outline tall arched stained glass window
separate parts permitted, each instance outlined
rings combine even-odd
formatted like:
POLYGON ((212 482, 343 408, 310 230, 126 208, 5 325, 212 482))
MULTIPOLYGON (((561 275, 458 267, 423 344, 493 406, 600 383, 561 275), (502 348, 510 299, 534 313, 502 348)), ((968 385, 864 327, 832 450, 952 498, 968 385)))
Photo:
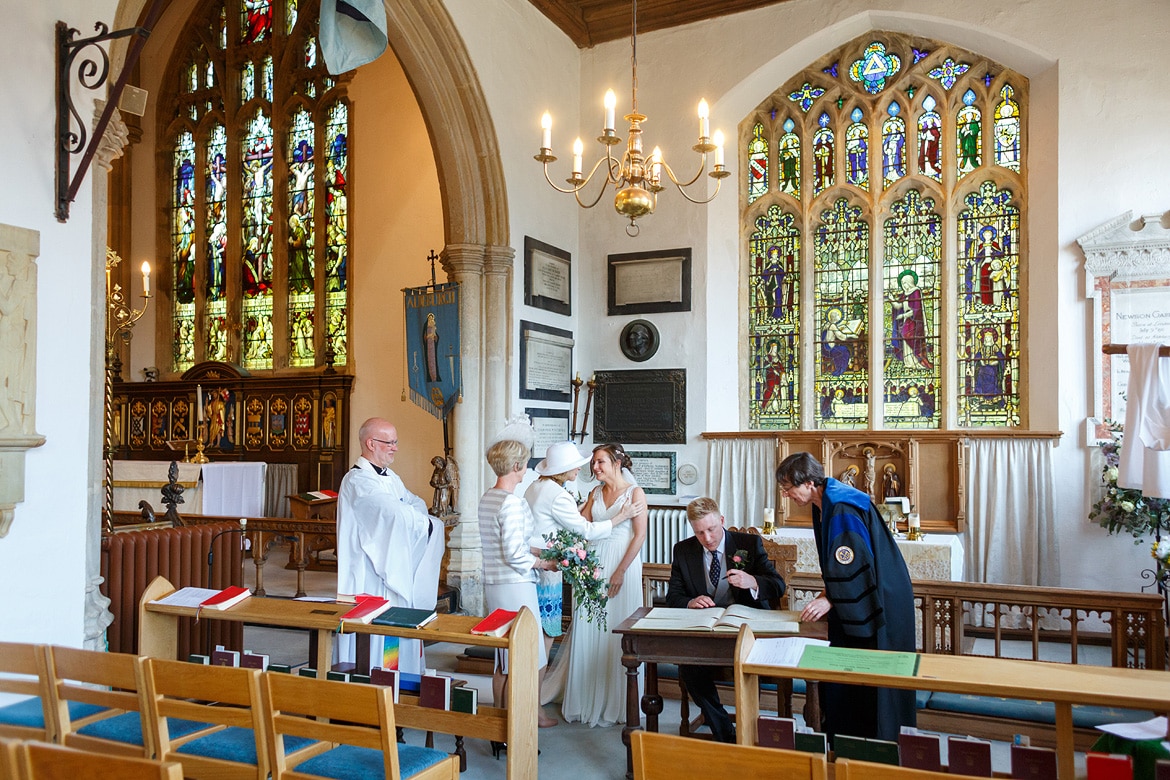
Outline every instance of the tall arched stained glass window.
POLYGON ((757 123, 754 129, 752 138, 748 145, 747 151, 748 167, 748 203, 752 202, 768 191, 768 144, 765 138, 763 125, 757 123))
POLYGON ((757 219, 749 241, 751 260, 749 275, 750 318, 754 335, 751 345, 753 352, 751 379, 753 403, 753 427, 769 427, 791 429, 798 427, 798 385, 800 297, 800 234, 792 214, 775 205, 757 219))
POLYGON ((747 300, 745 417, 752 428, 863 428, 890 429, 1010 428, 1027 426, 1026 403, 1019 386, 1021 317, 1019 270, 1026 261, 1027 159, 1028 80, 993 60, 942 41, 874 31, 822 55, 764 99, 741 125, 741 150, 758 137, 776 150, 775 186, 749 200, 745 192, 742 205, 747 300), (806 281, 789 308, 784 292, 777 299, 779 268, 787 279, 806 281))
POLYGON ((164 80, 163 115, 176 117, 161 135, 171 140, 172 186, 166 194, 166 207, 172 215, 168 252, 171 259, 171 283, 159 292, 171 298, 172 370, 180 373, 202 360, 232 361, 252 371, 289 367, 306 369, 347 363, 349 232, 349 106, 344 89, 349 77, 333 78, 317 62, 318 0, 200 0, 190 16, 164 80))

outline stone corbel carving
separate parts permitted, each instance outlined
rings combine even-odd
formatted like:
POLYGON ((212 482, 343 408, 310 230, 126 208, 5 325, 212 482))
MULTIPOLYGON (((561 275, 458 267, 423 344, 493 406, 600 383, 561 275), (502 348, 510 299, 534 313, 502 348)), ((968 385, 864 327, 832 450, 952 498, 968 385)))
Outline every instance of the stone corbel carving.
POLYGON ((0 446, 0 538, 6 535, 14 518, 16 504, 24 501, 25 467, 25 451, 44 444, 45 438, 35 432, 36 322, 36 258, 39 254, 39 232, 0 223, 0 367, 0 446))

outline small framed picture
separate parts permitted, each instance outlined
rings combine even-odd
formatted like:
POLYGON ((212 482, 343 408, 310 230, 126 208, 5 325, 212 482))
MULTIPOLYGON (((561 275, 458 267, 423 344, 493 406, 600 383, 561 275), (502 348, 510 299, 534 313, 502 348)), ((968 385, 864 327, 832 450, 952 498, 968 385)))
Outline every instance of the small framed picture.
POLYGON ((549 446, 556 443, 570 440, 569 409, 526 408, 525 412, 530 417, 535 434, 533 446, 529 463, 529 468, 535 468, 538 463, 543 460, 549 446))
POLYGON ((571 257, 570 253, 533 238, 526 236, 524 242, 524 301, 526 305, 550 311, 567 316, 571 315, 571 257))
POLYGON ((657 452, 629 451, 629 455, 633 465, 632 471, 636 480, 646 494, 676 494, 676 452, 657 452))
POLYGON ((692 250, 688 248, 608 255, 608 316, 668 312, 683 312, 691 310, 691 268, 692 250))

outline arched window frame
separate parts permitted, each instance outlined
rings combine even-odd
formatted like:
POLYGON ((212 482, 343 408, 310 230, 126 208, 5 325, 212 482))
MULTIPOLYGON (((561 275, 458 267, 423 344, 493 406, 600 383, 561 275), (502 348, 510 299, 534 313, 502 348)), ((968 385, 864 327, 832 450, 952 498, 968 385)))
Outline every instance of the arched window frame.
POLYGON ((158 257, 168 259, 160 272, 159 327, 173 347, 166 355, 167 369, 179 373, 204 360, 227 360, 253 371, 310 371, 325 366, 345 366, 351 357, 347 334, 351 297, 348 268, 352 240, 349 233, 353 109, 346 92, 351 74, 328 75, 318 48, 319 0, 206 0, 197 4, 177 39, 182 42, 172 53, 162 80, 157 138, 159 182, 158 202, 164 228, 159 230, 158 257), (270 299, 261 317, 246 316, 243 269, 249 246, 244 230, 244 140, 258 111, 266 115, 272 127, 271 162, 263 217, 271 232, 264 288, 270 299), (302 200, 312 205, 296 221, 311 224, 307 254, 300 257, 312 269, 311 303, 298 319, 295 291, 290 289, 290 260, 298 241, 289 217, 295 215, 289 139, 295 113, 306 109, 313 119, 311 197, 302 200), (192 207, 195 214, 191 243, 193 299, 185 310, 177 297, 181 260, 177 250, 181 222, 177 190, 176 140, 186 131, 195 139, 192 207), (226 128, 225 218, 216 220, 208 199, 210 172, 205 153, 215 125, 226 128), (245 5, 271 8, 271 22, 258 42, 245 42, 245 5), (217 302, 209 289, 212 238, 223 254, 223 299, 217 302), (346 125, 339 130, 329 124, 341 105, 346 125), (242 80, 250 62, 255 85, 247 90, 242 80), (312 333, 296 325, 311 319, 312 333), (332 132, 344 133, 340 144, 333 143, 332 132), (218 220, 223 235, 214 233, 218 220))
POLYGON ((762 125, 770 149, 778 151, 787 124, 795 123, 801 146, 801 187, 796 195, 777 187, 778 154, 772 153, 769 191, 748 203, 741 193, 742 234, 748 287, 746 417, 752 429, 1027 428, 1026 393, 1009 379, 1023 375, 1019 333, 1024 329, 1021 275, 1026 251, 1028 82, 1024 77, 984 57, 949 44, 897 33, 870 32, 840 47, 796 73, 741 122, 739 138, 743 150, 757 125, 762 125), (936 420, 905 419, 892 412, 885 382, 889 346, 887 284, 897 284, 897 275, 888 280, 883 236, 893 208, 912 189, 935 204, 942 232, 937 318, 939 374, 935 400, 936 420), (816 236, 822 215, 841 199, 860 207, 869 232, 869 286, 863 351, 869 364, 865 418, 836 425, 822 413, 820 365, 826 354, 821 333, 827 311, 816 283, 816 236), (961 237, 958 232, 967 197, 977 196, 987 182, 999 193, 1008 192, 1015 228, 1011 274, 1003 276, 1011 285, 1009 345, 999 352, 999 376, 1008 375, 1011 392, 998 399, 973 396, 971 377, 984 357, 963 334, 972 332, 971 317, 990 317, 992 312, 970 312, 961 305, 961 237), (770 364, 761 348, 777 335, 758 301, 757 220, 778 211, 791 215, 800 232, 800 278, 808 281, 800 292, 799 354, 785 363, 799 368, 795 379, 772 371, 771 382, 795 388, 790 395, 800 400, 798 414, 774 415, 760 405, 770 364), (814 186, 814 158, 808 153, 827 111, 836 139, 845 139, 858 107, 869 130, 869 187, 850 184, 847 144, 838 142, 834 147, 835 182, 818 192, 814 186), (969 88, 984 119, 980 128, 981 164, 961 177, 958 169, 957 116, 969 88), (927 112, 922 103, 929 94, 942 121, 942 176, 919 169, 919 121, 927 112), (1012 167, 996 163, 994 123, 1007 84, 1019 119, 1018 155, 1012 167), (891 101, 898 101, 905 137, 902 153, 905 175, 886 177, 883 133, 891 101), (888 56, 897 64, 867 83, 864 79, 876 69, 853 66, 868 56, 888 56), (968 412, 985 404, 990 411, 982 416, 968 412))

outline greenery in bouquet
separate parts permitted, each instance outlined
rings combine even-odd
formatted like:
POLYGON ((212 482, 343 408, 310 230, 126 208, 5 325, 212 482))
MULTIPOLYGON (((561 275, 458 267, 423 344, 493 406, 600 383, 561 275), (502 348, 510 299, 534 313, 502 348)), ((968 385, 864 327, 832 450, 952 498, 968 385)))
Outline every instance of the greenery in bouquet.
POLYGON ((1159 529, 1170 529, 1170 499, 1144 497, 1140 490, 1119 487, 1117 481, 1122 435, 1119 424, 1113 421, 1105 421, 1112 433, 1112 440, 1101 446, 1104 459, 1102 470, 1103 493, 1101 499, 1094 504, 1088 518, 1112 534, 1128 533, 1135 538, 1135 544, 1140 544, 1143 538, 1154 533, 1159 529))
POLYGON ((607 583, 595 553, 587 548, 584 537, 577 533, 562 529, 553 534, 545 535, 545 546, 540 555, 542 560, 555 562, 564 580, 571 587, 575 603, 584 613, 588 621, 604 627, 606 623, 607 583))

